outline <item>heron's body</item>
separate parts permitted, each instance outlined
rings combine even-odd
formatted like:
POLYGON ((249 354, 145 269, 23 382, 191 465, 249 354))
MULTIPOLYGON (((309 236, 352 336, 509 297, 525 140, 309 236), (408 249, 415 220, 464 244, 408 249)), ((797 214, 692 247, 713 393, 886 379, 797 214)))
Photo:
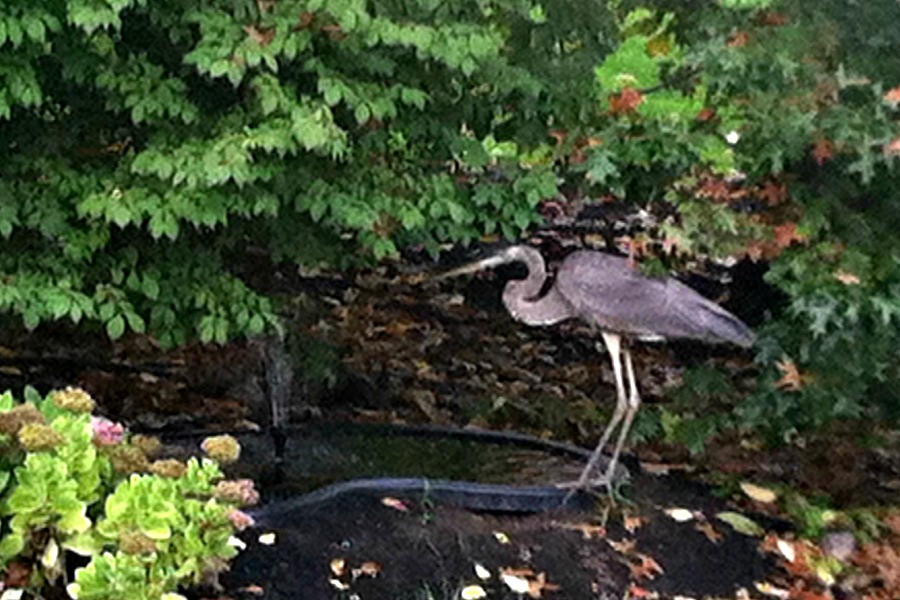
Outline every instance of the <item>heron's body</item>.
MULTIPOLYGON (((712 343, 729 342, 744 347, 752 345, 754 336, 744 324, 730 313, 674 278, 657 279, 646 276, 637 267, 629 265, 628 259, 595 251, 578 251, 567 256, 560 266, 553 285, 543 297, 516 298, 514 293, 504 293, 504 301, 514 318, 531 325, 548 325, 570 318, 580 318, 606 332, 642 338, 659 339, 690 338, 712 343)), ((543 269, 543 262, 533 267, 543 269)))
POLYGON ((578 483, 578 487, 584 487, 614 429, 621 424, 621 430, 606 475, 606 483, 611 480, 620 451, 640 402, 629 348, 621 344, 622 337, 651 338, 689 338, 711 343, 730 343, 744 347, 752 346, 755 337, 751 330, 735 316, 674 278, 652 278, 644 275, 625 258, 594 251, 577 251, 566 257, 561 264, 552 285, 546 290, 547 275, 543 258, 537 250, 527 246, 512 246, 497 255, 450 272, 444 276, 458 275, 509 262, 523 262, 529 271, 527 279, 508 281, 503 293, 503 300, 512 317, 529 325, 548 325, 572 318, 579 318, 599 329, 610 352, 617 388, 617 404, 612 418, 578 483), (629 389, 625 389, 622 356, 629 389))

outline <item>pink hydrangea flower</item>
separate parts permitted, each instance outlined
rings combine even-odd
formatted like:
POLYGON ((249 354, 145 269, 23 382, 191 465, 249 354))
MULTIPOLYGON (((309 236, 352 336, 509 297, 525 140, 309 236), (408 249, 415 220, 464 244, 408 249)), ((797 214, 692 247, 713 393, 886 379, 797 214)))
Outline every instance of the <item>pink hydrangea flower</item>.
POLYGON ((109 446, 119 444, 122 440, 124 432, 124 427, 120 424, 101 417, 91 417, 91 425, 93 433, 93 440, 97 445, 104 446, 109 446))
POLYGON ((237 509, 233 509, 228 514, 228 518, 237 531, 241 531, 254 524, 254 518, 242 511, 237 509))

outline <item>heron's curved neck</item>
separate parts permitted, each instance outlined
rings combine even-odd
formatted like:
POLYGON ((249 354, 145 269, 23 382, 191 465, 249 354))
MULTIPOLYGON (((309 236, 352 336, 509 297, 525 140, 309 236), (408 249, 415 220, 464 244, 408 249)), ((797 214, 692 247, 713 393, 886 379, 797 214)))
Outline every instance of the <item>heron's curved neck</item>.
POLYGON ((533 301, 537 299, 546 281, 547 277, 545 261, 539 251, 533 248, 526 246, 520 246, 516 258, 521 262, 525 264, 528 270, 528 275, 526 279, 522 280, 517 280, 516 288, 516 294, 521 300, 528 301, 533 301))
POLYGON ((572 316, 571 307, 553 287, 543 297, 539 297, 547 278, 545 263, 540 253, 533 248, 522 246, 517 254, 515 259, 525 264, 528 269, 527 279, 510 281, 504 289, 502 300, 507 309, 515 319, 533 325, 545 325, 559 322, 572 316))

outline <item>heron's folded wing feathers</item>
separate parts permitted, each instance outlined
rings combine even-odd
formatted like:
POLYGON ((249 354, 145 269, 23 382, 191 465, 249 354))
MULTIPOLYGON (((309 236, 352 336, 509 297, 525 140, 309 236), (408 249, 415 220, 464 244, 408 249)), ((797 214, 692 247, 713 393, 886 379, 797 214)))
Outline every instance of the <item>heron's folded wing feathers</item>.
POLYGON ((744 346, 752 345, 754 335, 742 322, 730 313, 685 285, 671 278, 657 279, 645 276, 637 268, 631 267, 626 259, 596 252, 578 252, 567 258, 558 272, 556 285, 559 292, 573 307, 580 317, 610 331, 641 336, 661 336, 671 338, 690 338, 713 342, 729 342, 744 346))

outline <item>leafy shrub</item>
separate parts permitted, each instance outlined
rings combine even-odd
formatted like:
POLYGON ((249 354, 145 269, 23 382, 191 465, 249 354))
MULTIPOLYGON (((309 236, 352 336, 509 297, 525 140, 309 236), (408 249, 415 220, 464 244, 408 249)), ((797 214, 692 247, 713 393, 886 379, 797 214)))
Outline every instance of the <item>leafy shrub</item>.
POLYGON ((95 600, 128 598, 158 600, 183 585, 200 583, 224 569, 237 550, 229 542, 235 528, 248 523, 234 506, 256 501, 251 484, 224 481, 215 461, 191 458, 186 464, 173 460, 151 461, 145 452, 155 444, 138 436, 125 436, 121 426, 90 415, 94 402, 82 391, 69 388, 41 398, 29 389, 25 403, 16 403, 8 392, 0 397, 0 517, 0 567, 4 570, 14 562, 30 570, 28 587, 36 591, 57 581, 66 571, 66 552, 91 558, 87 565, 76 570, 75 581, 67 586, 70 597, 95 600))
POLYGON ((610 2, 502 0, 457 3, 300 0, 227 3, 63 0, 13 4, 0 19, 0 274, 0 310, 20 316, 28 327, 61 318, 103 326, 110 336, 145 330, 171 345, 196 337, 211 342, 278 327, 272 304, 228 272, 249 247, 295 264, 349 266, 395 255, 399 247, 420 246, 435 252, 445 241, 466 243, 488 234, 516 238, 540 221, 537 207, 543 199, 602 199, 655 217, 649 230, 629 232, 633 246, 651 248, 679 267, 698 258, 748 257, 773 263, 768 280, 788 295, 788 309, 762 331, 757 360, 762 367, 759 390, 737 407, 736 420, 777 433, 871 411, 890 417, 900 413, 889 383, 900 375, 900 274, 894 193, 898 186, 900 67, 884 58, 900 51, 899 6, 892 0, 863 3, 731 0, 716 3, 616 0, 610 2))

